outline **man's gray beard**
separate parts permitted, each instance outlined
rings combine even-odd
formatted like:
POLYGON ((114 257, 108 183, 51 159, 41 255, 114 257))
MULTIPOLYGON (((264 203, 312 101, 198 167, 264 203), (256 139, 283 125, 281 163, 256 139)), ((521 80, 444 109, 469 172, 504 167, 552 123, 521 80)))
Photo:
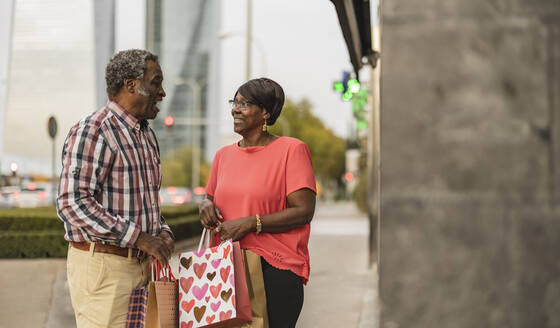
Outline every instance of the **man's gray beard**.
POLYGON ((150 96, 148 92, 144 90, 143 86, 140 86, 138 89, 138 94, 145 97, 149 97, 150 96))

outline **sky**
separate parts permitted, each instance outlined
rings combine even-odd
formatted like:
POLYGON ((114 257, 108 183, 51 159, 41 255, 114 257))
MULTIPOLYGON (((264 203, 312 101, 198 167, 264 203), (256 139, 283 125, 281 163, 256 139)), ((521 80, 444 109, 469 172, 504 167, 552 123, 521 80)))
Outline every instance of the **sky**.
MULTIPOLYGON (((266 76, 278 82, 284 89, 287 98, 298 101, 306 97, 313 106, 313 112, 322 119, 325 124, 340 136, 348 137, 351 121, 351 103, 341 101, 341 96, 333 91, 331 83, 341 79, 343 70, 351 71, 351 64, 334 5, 329 0, 253 0, 253 38, 255 42, 253 49, 252 78, 266 76)), ((226 103, 245 79, 245 39, 247 8, 247 0, 222 0, 221 34, 231 35, 221 40, 221 70, 220 99, 224 99, 220 130, 223 134, 231 131, 233 123, 226 103)), ((377 1, 371 1, 372 19, 376 20, 377 1)))
MULTIPOLYGON (((71 125, 90 112, 96 110, 94 77, 93 0, 28 0, 19 2, 15 12, 19 18, 13 23, 14 35, 10 69, 12 76, 6 108, 10 108, 2 119, 10 123, 5 126, 4 154, 1 159, 0 170, 5 172, 12 161, 20 162, 22 171, 41 171, 50 166, 52 141, 46 135, 46 121, 49 115, 56 115, 59 125, 59 133, 55 141, 56 149, 55 153, 59 153, 65 136, 71 125), (6 154, 28 156, 20 158, 5 156, 6 154), (30 162, 26 157, 38 159, 30 162), (62 76, 64 83, 58 83, 62 76)), ((315 114, 338 135, 346 137, 351 129, 351 108, 332 88, 332 82, 340 79, 344 70, 351 70, 351 65, 334 6, 330 0, 253 0, 253 50, 252 77, 270 77, 282 85, 288 98, 297 101, 306 98, 311 102, 315 114)), ((227 101, 245 80, 245 37, 247 0, 218 0, 220 7, 219 27, 216 35, 231 35, 218 41, 220 62, 217 98, 220 102, 220 140, 225 141, 240 138, 232 132, 232 121, 227 101)), ((123 15, 130 14, 132 21, 143 18, 136 13, 125 11, 123 15)), ((377 5, 372 1, 371 6, 375 15, 377 5)), ((141 37, 144 32, 140 29, 136 33, 141 37)), ((128 41, 134 39, 128 34, 128 41)))

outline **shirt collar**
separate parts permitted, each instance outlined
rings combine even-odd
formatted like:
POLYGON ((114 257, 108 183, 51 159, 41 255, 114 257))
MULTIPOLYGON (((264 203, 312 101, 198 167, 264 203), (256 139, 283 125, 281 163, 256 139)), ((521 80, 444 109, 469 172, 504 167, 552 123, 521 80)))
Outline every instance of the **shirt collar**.
POLYGON ((135 117, 129 113, 117 103, 109 100, 106 106, 117 118, 131 129, 142 130, 146 129, 149 125, 148 120, 139 120, 135 117))

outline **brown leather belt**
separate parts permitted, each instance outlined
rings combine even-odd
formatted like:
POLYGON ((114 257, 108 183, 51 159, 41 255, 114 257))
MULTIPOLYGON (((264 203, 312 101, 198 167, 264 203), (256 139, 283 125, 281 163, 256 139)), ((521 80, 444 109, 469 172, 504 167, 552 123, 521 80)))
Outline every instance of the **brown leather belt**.
MULTIPOLYGON (((129 248, 124 248, 116 246, 111 245, 107 245, 99 243, 94 243, 94 252, 104 253, 116 255, 124 257, 128 257, 128 252, 129 248)), ((86 251, 90 251, 90 242, 70 242, 71 246, 77 249, 86 251)), ((132 258, 138 257, 139 249, 134 248, 132 251, 132 258)))

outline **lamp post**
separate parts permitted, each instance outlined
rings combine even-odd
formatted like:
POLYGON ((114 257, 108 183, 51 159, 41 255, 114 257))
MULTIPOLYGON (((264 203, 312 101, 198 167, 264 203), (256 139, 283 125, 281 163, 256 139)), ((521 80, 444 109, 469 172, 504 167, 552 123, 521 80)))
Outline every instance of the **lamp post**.
POLYGON ((251 53, 252 31, 252 0, 247 0, 247 16, 246 23, 247 21, 246 35, 247 33, 246 40, 246 80, 247 82, 250 78, 251 74, 251 53))
MULTIPOLYGON (((267 55, 262 44, 259 39, 255 38, 249 33, 244 37, 250 38, 250 42, 247 44, 252 44, 254 43, 261 55, 262 61, 262 75, 265 76, 267 75, 268 67, 267 55)), ((291 131, 291 127, 289 121, 281 116, 277 119, 282 125, 282 134, 285 136, 289 136, 291 131)), ((218 39, 222 40, 236 36, 243 37, 243 34, 239 31, 234 31, 232 32, 225 32, 218 34, 218 39)), ((251 64, 251 60, 250 55, 248 55, 249 58, 246 63, 246 79, 249 80, 250 72, 249 68, 251 64)), ((250 54, 250 50, 246 53, 250 54)))

